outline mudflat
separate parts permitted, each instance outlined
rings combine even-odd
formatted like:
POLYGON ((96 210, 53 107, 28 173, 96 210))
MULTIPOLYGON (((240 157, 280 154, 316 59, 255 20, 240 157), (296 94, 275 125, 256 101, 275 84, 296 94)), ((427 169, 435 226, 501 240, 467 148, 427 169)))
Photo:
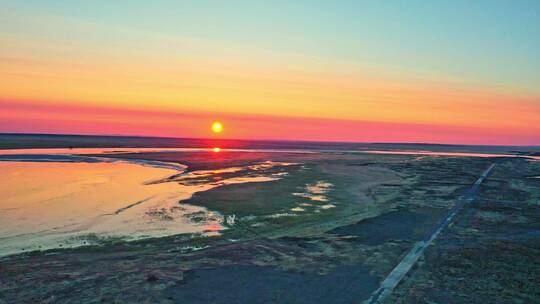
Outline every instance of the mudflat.
MULTIPOLYGON (((138 229, 147 236, 141 238, 107 237, 100 231, 93 231, 94 239, 82 246, 25 252, 0 257, 0 299, 6 303, 49 302, 94 303, 98 302, 217 303, 308 303, 323 298, 325 303, 359 303, 369 298, 383 280, 416 243, 426 238, 490 164, 497 162, 497 167, 481 186, 476 199, 461 210, 450 227, 444 231, 386 302, 425 303, 436 301, 500 302, 509 299, 520 299, 525 302, 538 299, 532 284, 538 271, 538 221, 539 181, 540 163, 533 160, 513 158, 429 156, 312 151, 308 153, 225 151, 216 156, 206 151, 89 154, 82 156, 92 159, 107 159, 107 165, 129 166, 115 173, 134 170, 162 172, 149 179, 145 178, 129 187, 128 195, 140 193, 136 188, 166 187, 167 191, 178 189, 198 189, 185 196, 168 196, 167 204, 156 213, 148 212, 152 205, 145 202, 113 205, 105 204, 114 212, 119 210, 138 211, 143 224, 151 218, 153 228, 160 225, 176 228, 182 225, 196 229, 154 234, 145 225, 126 225, 138 229), (461 284, 488 266, 492 274, 491 283, 461 284), (152 161, 187 166, 183 171, 169 172, 152 161), (171 217, 167 210, 187 207, 195 209, 182 211, 171 217), (473 292, 474 284, 485 287, 481 293, 473 292), (503 279, 510 272, 513 281, 503 279), (526 256, 529 262, 520 263, 526 256)), ((66 163, 25 161, 35 173, 41 165, 57 169, 66 163)), ((17 160, 0 162, 0 169, 20 165, 17 160)), ((77 204, 77 200, 69 199, 62 204, 77 204)), ((76 161, 67 165, 84 165, 76 161)))

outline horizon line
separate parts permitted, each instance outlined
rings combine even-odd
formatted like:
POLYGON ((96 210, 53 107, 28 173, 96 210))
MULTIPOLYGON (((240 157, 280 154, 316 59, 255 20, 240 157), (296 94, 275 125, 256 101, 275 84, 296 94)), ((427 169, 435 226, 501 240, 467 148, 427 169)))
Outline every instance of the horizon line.
POLYGON ((69 136, 92 137, 111 137, 134 138, 144 138, 167 139, 194 140, 212 140, 235 141, 245 141, 268 142, 290 142, 332 144, 365 144, 408 145, 425 145, 448 146, 467 146, 490 147, 525 147, 540 148, 540 145, 518 145, 476 144, 450 143, 420 142, 379 142, 345 141, 321 140, 284 139, 245 139, 225 138, 183 137, 161 136, 137 135, 107 134, 87 134, 65 133, 37 133, 15 132, 0 132, 0 136, 5 135, 17 135, 50 136, 69 136))

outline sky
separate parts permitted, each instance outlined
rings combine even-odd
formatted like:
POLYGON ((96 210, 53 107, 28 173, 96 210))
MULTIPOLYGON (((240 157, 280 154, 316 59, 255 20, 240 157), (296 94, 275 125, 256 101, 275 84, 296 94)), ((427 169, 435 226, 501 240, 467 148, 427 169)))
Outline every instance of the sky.
POLYGON ((514 145, 540 145, 540 1, 436 1, 204 1, 46 1, 0 1, 0 132, 52 133, 197 137, 376 142, 413 142, 514 145), (210 124, 217 119, 223 123, 224 131, 218 135, 211 133, 210 124))

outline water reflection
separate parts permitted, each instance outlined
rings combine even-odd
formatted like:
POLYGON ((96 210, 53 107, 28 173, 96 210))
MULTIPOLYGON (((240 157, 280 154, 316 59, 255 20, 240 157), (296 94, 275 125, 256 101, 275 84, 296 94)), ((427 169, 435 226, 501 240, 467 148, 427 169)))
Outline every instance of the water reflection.
POLYGON ((412 150, 397 151, 381 150, 366 150, 361 153, 376 154, 403 155, 414 155, 437 156, 464 157, 519 157, 535 159, 540 159, 540 157, 535 156, 508 154, 485 153, 463 152, 444 152, 434 151, 412 150))
POLYGON ((14 155, 59 154, 69 155, 92 154, 112 154, 135 153, 164 152, 221 152, 225 151, 236 152, 253 152, 276 153, 299 153, 306 154, 332 152, 355 153, 380 154, 397 155, 414 155, 437 156, 464 157, 514 157, 540 160, 540 156, 514 154, 492 153, 460 152, 448 152, 417 150, 335 150, 319 149, 315 150, 301 149, 223 149, 219 147, 213 148, 56 148, 34 149, 0 149, 0 155, 14 155))
POLYGON ((265 163, 258 165, 189 173, 161 166, 155 167, 147 164, 113 160, 100 162, 20 162, 16 161, 0 162, 0 187, 3 191, 3 198, 0 202, 0 256, 23 251, 63 247, 72 247, 99 242, 108 238, 120 238, 128 240, 185 233, 203 233, 213 235, 226 228, 223 224, 223 215, 201 207, 178 203, 191 197, 193 193, 224 185, 249 182, 265 182, 280 179, 265 170, 282 164, 275 163, 265 163), (226 174, 216 181, 213 176, 226 174))

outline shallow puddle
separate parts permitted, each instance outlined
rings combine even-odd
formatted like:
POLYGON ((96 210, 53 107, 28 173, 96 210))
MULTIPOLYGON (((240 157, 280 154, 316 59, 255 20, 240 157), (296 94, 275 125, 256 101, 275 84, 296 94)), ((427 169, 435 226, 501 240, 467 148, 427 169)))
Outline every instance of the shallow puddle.
MULTIPOLYGON (((0 188, 3 192, 3 198, 0 202, 0 256, 19 252, 64 247, 72 247, 95 243, 108 238, 120 238, 128 240, 185 233, 200 233, 215 234, 224 229, 222 215, 204 208, 181 203, 197 192, 228 184, 273 181, 278 177, 265 176, 263 171, 256 175, 250 174, 250 168, 239 168, 239 170, 246 170, 246 174, 223 179, 218 182, 207 182, 188 185, 179 183, 171 177, 182 176, 184 167, 180 165, 168 167, 160 163, 107 160, 99 160, 94 162, 71 160, 67 162, 57 162, 53 160, 42 160, 8 161, 0 162, 0 188)), ((237 171, 233 168, 201 173, 205 174, 218 174, 224 171, 237 171)), ((197 171, 187 174, 186 178, 197 177, 197 171)))

